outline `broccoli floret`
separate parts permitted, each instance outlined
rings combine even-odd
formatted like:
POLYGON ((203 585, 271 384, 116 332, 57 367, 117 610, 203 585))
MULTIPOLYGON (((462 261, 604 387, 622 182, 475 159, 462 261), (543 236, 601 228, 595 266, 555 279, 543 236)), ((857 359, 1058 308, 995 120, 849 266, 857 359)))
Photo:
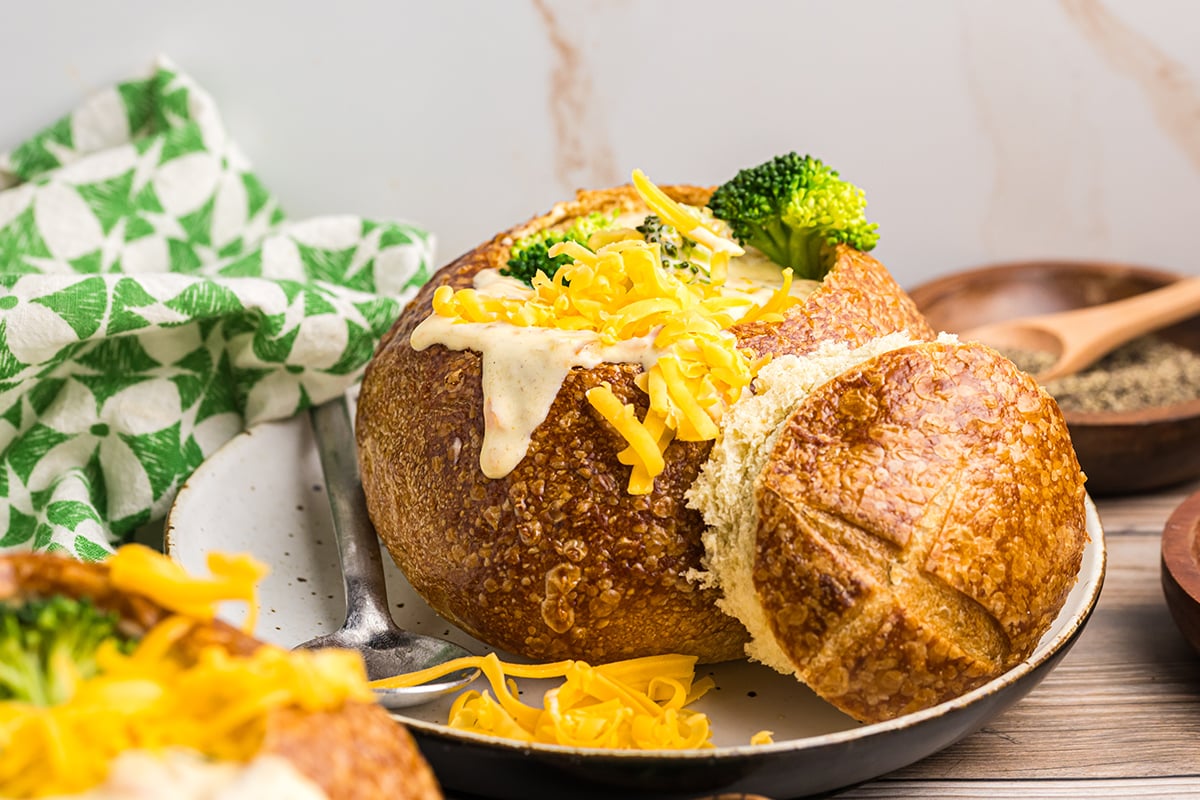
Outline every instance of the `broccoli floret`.
POLYGON ((522 238, 513 244, 506 267, 500 269, 501 274, 515 278, 531 286, 533 279, 539 270, 551 278, 561 266, 572 262, 569 256, 562 254, 552 258, 548 251, 556 243, 571 240, 584 245, 592 234, 611 225, 615 219, 615 213, 608 215, 595 212, 578 219, 566 230, 543 230, 522 238))
POLYGON ((838 173, 818 160, 792 152, 751 168, 744 169, 714 192, 708 205, 715 217, 727 221, 738 242, 757 248, 781 266, 793 268, 797 278, 820 279, 832 268, 832 247, 843 242, 862 251, 870 251, 878 242, 877 225, 867 222, 865 215, 866 198, 861 189, 839 178, 838 173))
MULTIPOLYGON (((702 243, 683 235, 672 225, 663 222, 659 216, 650 214, 635 229, 647 243, 658 244, 660 262, 665 269, 686 270, 697 275, 702 282, 710 279, 714 256, 712 249, 702 243)), ((714 222, 709 209, 700 209, 700 213, 708 218, 709 223, 714 222)))
POLYGON ((501 274, 515 278, 532 287, 533 277, 540 271, 551 277, 562 266, 571 262, 571 258, 564 254, 553 257, 548 254, 549 247, 563 239, 552 241, 536 241, 523 245, 519 251, 515 245, 506 266, 500 269, 501 274))
POLYGON ((79 682, 95 675, 98 669, 95 657, 98 649, 106 640, 115 640, 121 650, 129 650, 134 642, 119 633, 117 614, 102 612, 89 600, 54 596, 47 598, 0 605, 0 700, 12 700, 47 706, 62 703, 72 696, 79 682))

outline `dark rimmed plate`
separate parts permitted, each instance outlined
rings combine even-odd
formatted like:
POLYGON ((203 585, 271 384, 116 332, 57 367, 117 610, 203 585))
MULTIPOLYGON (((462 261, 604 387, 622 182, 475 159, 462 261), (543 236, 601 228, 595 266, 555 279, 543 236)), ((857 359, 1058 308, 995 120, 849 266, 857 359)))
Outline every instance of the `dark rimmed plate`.
MULTIPOLYGON (((822 793, 865 781, 926 757, 973 732, 1032 690, 1069 649, 1094 609, 1105 573, 1105 546, 1099 518, 1089 500, 1087 523, 1090 536, 1078 582, 1053 626, 1030 659, 970 694, 927 710, 884 723, 861 726, 830 707, 797 682, 759 665, 735 662, 705 668, 719 686, 697 705, 713 719, 715 749, 689 752, 615 752, 513 743, 452 730, 443 725, 448 699, 397 717, 410 727, 447 791, 514 800, 574 798, 691 798, 705 793, 744 792, 783 798, 822 793), (775 731, 776 744, 750 746, 749 736, 761 728, 775 731)), ((180 492, 166 523, 166 550, 190 570, 203 571, 208 551, 252 552, 274 570, 261 587, 261 611, 256 634, 286 647, 339 627, 344 612, 338 561, 319 467, 306 417, 285 422, 262 425, 232 440, 194 474, 180 492)), ((398 623, 414 630, 447 635, 477 653, 487 649, 436 617, 389 562, 388 587, 398 623)), ((232 605, 221 614, 235 624, 244 619, 244 609, 232 605)), ((529 681, 526 697, 540 696, 540 684, 529 681)))

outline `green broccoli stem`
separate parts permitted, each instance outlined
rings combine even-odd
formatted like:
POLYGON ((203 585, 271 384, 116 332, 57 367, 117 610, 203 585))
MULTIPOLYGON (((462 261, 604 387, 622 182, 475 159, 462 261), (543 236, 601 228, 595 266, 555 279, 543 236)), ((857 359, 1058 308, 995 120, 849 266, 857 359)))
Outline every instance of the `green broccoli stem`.
POLYGON ((0 699, 12 700, 40 706, 51 706, 51 699, 46 682, 44 681, 40 659, 36 652, 18 651, 14 648, 5 648, 0 655, 0 699))
POLYGON ((744 242, 758 248, 769 258, 779 264, 792 266, 794 278, 808 280, 821 280, 832 267, 833 249, 827 239, 827 232, 820 228, 792 228, 776 218, 758 227, 758 234, 750 237, 744 242))
POLYGON ((22 603, 0 604, 0 700, 14 700, 45 706, 60 704, 73 696, 80 681, 97 674, 96 652, 104 642, 112 641, 126 653, 133 645, 133 641, 119 633, 117 614, 98 610, 89 600, 54 596, 43 599, 32 599, 22 603))

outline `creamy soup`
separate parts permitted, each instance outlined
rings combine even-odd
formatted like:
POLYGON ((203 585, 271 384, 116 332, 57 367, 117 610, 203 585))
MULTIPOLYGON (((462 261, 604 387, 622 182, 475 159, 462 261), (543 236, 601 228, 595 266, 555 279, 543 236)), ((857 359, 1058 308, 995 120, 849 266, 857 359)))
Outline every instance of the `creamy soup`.
POLYGON ((327 795, 317 786, 297 771, 290 762, 278 756, 262 756, 245 764, 213 762, 191 751, 177 749, 158 754, 141 751, 127 751, 113 761, 107 780, 102 784, 82 793, 67 796, 59 796, 58 800, 172 800, 263 800, 267 798, 287 798, 291 800, 327 800, 327 795))

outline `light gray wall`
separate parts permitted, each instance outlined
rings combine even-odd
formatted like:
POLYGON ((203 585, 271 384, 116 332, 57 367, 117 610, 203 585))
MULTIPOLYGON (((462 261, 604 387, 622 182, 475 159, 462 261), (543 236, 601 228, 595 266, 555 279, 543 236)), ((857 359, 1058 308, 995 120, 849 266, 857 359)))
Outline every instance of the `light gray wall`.
POLYGON ((0 76, 0 150, 8 149, 79 102, 89 91, 144 72, 158 52, 168 55, 215 96, 231 132, 294 217, 341 212, 417 220, 438 233, 442 261, 582 187, 624 182, 635 166, 660 182, 718 183, 742 167, 790 149, 820 156, 865 188, 883 237, 877 253, 907 287, 946 271, 991 261, 1046 256, 1120 259, 1200 274, 1191 239, 1200 218, 1200 9, 1186 0, 973 0, 782 2, 695 0, 523 0, 412 2, 74 2, 4 3, 0 76))

